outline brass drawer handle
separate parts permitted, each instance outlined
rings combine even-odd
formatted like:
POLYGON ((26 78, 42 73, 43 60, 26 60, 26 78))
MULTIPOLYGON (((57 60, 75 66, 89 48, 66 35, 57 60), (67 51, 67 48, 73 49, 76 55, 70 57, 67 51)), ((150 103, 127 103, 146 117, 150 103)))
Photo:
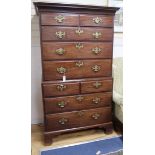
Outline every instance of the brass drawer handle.
POLYGON ((96 24, 98 24, 102 22, 102 19, 98 17, 94 18, 93 17, 93 22, 96 24))
POLYGON ((63 55, 65 52, 66 51, 62 48, 58 48, 60 49, 56 49, 55 52, 55 53, 59 55, 63 55))
POLYGON ((63 118, 59 120, 59 122, 61 125, 65 125, 68 121, 68 119, 64 118, 63 118))
POLYGON ((64 101, 60 101, 56 104, 61 108, 64 108, 67 103, 64 101))
POLYGON ((80 102, 85 98, 83 96, 79 96, 75 98, 77 99, 76 100, 80 102))
POLYGON ((95 98, 91 101, 95 104, 99 104, 101 99, 98 97, 95 98))
POLYGON ((65 38, 66 33, 61 31, 59 31, 55 33, 57 38, 62 39, 64 36, 65 38))
POLYGON ((84 112, 83 111, 79 111, 78 114, 78 116, 82 117, 84 114, 84 112))
POLYGON ((92 115, 92 118, 96 120, 100 117, 100 114, 96 113, 92 115))
POLYGON ((57 85, 57 90, 59 91, 63 91, 67 88, 66 85, 60 84, 61 85, 57 85))
POLYGON ((96 55, 100 53, 102 49, 97 47, 96 47, 92 49, 92 52, 96 55))
POLYGON ((78 67, 81 67, 85 64, 81 61, 79 61, 74 64, 78 67))
POLYGON ((57 70, 58 73, 62 74, 66 73, 67 69, 63 67, 58 67, 57 70))
POLYGON ((100 71, 101 67, 97 65, 96 65, 92 67, 92 69, 95 73, 96 72, 100 71))
POLYGON ((99 82, 95 82, 94 84, 93 82, 93 86, 97 89, 101 87, 103 85, 99 82))
POLYGON ((78 49, 80 49, 84 47, 83 44, 79 43, 77 43, 75 47, 78 49))
POLYGON ((76 34, 81 35, 84 31, 82 29, 78 28, 75 32, 76 34))
POLYGON ((97 39, 101 36, 101 32, 95 32, 91 35, 93 35, 95 39, 97 39))
POLYGON ((59 15, 55 17, 56 22, 61 23, 62 23, 65 18, 63 15, 59 15))

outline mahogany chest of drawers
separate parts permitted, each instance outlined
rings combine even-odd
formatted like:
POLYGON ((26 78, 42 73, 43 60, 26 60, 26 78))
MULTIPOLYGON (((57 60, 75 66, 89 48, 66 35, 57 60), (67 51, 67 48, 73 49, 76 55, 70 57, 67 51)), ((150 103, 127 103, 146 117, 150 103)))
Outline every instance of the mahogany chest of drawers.
POLYGON ((45 143, 49 143, 55 135, 65 132, 73 131, 98 127, 103 128, 107 132, 112 130, 112 114, 111 110, 112 94, 112 61, 114 16, 118 8, 108 7, 87 6, 49 3, 41 3, 34 3, 40 18, 41 49, 42 57, 42 70, 43 74, 42 81, 42 90, 44 113, 44 121, 45 129, 44 131, 45 143))

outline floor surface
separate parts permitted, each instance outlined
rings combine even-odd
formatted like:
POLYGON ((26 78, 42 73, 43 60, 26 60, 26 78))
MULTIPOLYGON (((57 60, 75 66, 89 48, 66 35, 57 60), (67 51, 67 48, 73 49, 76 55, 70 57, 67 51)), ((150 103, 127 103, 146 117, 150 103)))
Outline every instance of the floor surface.
POLYGON ((99 129, 94 129, 82 131, 78 131, 73 133, 67 133, 57 136, 54 138, 53 139, 53 143, 49 146, 44 146, 43 139, 43 126, 39 125, 32 125, 32 135, 31 133, 32 139, 32 155, 39 155, 40 149, 45 148, 56 146, 61 146, 71 144, 77 143, 85 141, 94 140, 94 139, 111 137, 116 136, 121 134, 117 133, 114 130, 112 134, 106 135, 103 130, 99 129))

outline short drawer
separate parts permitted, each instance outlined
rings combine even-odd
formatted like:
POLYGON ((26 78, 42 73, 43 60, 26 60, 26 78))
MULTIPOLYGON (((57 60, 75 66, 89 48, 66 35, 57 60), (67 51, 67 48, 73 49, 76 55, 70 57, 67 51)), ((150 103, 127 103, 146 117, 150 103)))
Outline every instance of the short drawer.
POLYGON ((80 60, 68 61, 43 61, 43 70, 44 80, 62 80, 63 75, 64 75, 65 73, 67 81, 69 79, 88 78, 108 76, 111 76, 112 72, 111 68, 112 64, 112 60, 110 59, 102 59, 100 60, 84 60, 78 61, 80 60))
POLYGON ((64 83, 58 83, 48 84, 50 83, 46 84, 42 84, 43 92, 43 97, 57 96, 66 95, 71 94, 69 95, 79 94, 80 90, 79 92, 79 83, 76 82, 74 83, 67 82, 69 83, 62 82, 64 83))
POLYGON ((100 41, 98 40, 105 41, 112 41, 113 37, 113 29, 111 28, 93 28, 95 27, 89 28, 91 27, 87 28, 83 27, 82 28, 74 27, 65 27, 43 26, 41 27, 42 35, 42 40, 45 41, 56 40, 54 41, 63 40, 77 40, 86 41, 88 40, 97 41, 95 40, 100 41))
POLYGON ((46 115, 45 120, 46 118, 46 131, 53 131, 67 129, 79 127, 81 127, 93 125, 105 123, 107 123, 111 121, 111 109, 110 107, 106 107, 104 108, 100 108, 85 110, 81 111, 67 112, 63 113, 53 114, 46 115))
POLYGON ((54 113, 59 113, 63 112, 79 110, 95 108, 101 107, 110 106, 112 101, 112 93, 110 92, 106 92, 108 93, 98 93, 83 95, 67 96, 63 97, 49 98, 44 98, 45 109, 45 113, 47 114, 54 113))
POLYGON ((81 82, 81 93, 86 93, 97 92, 112 91, 112 86, 113 88, 112 82, 113 84, 112 79, 107 79, 105 80, 93 81, 89 81, 81 82))
POLYGON ((41 13, 41 25, 62 25, 75 26, 79 25, 79 15, 75 14, 63 13, 41 13))
POLYGON ((80 15, 80 26, 100 26, 109 27, 113 27, 113 16, 107 15, 80 15))
POLYGON ((43 60, 47 60, 64 59, 77 59, 94 58, 112 58, 112 46, 113 48, 112 42, 75 42, 56 42, 58 43, 52 42, 44 42, 42 43, 42 47, 43 55, 42 53, 43 59, 43 60))

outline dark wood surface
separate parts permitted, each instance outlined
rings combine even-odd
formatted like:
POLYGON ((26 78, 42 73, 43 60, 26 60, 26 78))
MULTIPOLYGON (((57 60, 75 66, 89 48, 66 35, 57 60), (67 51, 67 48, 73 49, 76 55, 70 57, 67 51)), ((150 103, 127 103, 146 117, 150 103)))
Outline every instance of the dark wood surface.
POLYGON ((45 106, 45 110, 46 114, 54 113, 58 113, 70 111, 81 110, 86 109, 97 108, 101 107, 110 106, 112 101, 112 94, 111 92, 108 92, 104 93, 97 93, 82 95, 69 96, 53 98, 44 98, 45 106))
POLYGON ((62 83, 48 84, 44 84, 42 85, 43 89, 43 96, 46 97, 57 96, 66 95, 71 94, 69 95, 79 94, 80 92, 79 83, 75 82, 77 83, 73 82, 75 83, 71 82, 73 83, 62 83), (62 85, 66 87, 67 88, 63 88, 65 89, 61 91, 60 90, 59 91, 57 87, 59 86, 62 85))
POLYGON ((76 46, 79 42, 57 42, 57 44, 54 42, 44 42, 42 43, 43 55, 43 60, 54 60, 59 59, 63 60, 68 59, 76 59, 74 58, 81 59, 91 59, 96 58, 94 59, 103 58, 112 58, 112 42, 81 42, 80 43, 82 46, 82 48, 78 49, 77 50, 76 46), (59 49, 62 48, 64 51, 62 55, 60 52, 60 54, 55 51, 59 49), (94 52, 96 48, 97 50, 99 47, 100 51, 96 50, 96 52, 94 52))
POLYGON ((62 80, 63 75, 65 74, 67 80, 68 79, 82 78, 93 77, 110 76, 111 76, 112 73, 111 68, 111 59, 107 59, 101 60, 95 59, 97 60, 84 60, 78 61, 80 60, 66 61, 44 61, 43 64, 43 72, 44 76, 43 77, 45 81, 48 80, 62 80), (64 73, 60 73, 56 70, 62 67, 66 69, 66 72, 64 73), (99 69, 98 71, 94 71, 93 69, 96 65, 100 68, 99 69), (79 66, 80 65, 82 66, 79 66))
POLYGON ((95 41, 112 41, 113 35, 113 29, 109 28, 98 28, 82 27, 81 30, 83 30, 83 33, 79 34, 81 35, 76 34, 76 30, 78 30, 78 27, 64 27, 48 26, 43 26, 41 27, 42 35, 42 40, 45 41, 61 41, 63 40, 68 41, 66 40, 74 41, 72 40, 79 41, 88 41, 86 40, 95 41), (56 36, 56 32, 58 32, 60 31, 64 33, 65 33, 65 37, 64 35, 62 39, 61 39, 56 36), (102 34, 96 39, 93 35, 93 33, 95 33, 98 32, 102 34))
POLYGON ((80 26, 100 26, 109 27, 113 27, 113 16, 98 15, 80 15, 80 26), (95 23, 93 19, 95 19, 96 18, 100 18, 101 20, 101 22, 97 23, 95 23))
POLYGON ((75 26, 79 25, 79 16, 77 14, 61 13, 45 13, 41 14, 41 25, 60 25, 58 26, 63 25, 61 26, 66 25, 71 26, 75 26), (55 18, 58 16, 64 16, 64 18, 63 22, 60 22, 58 23, 55 18))
POLYGON ((110 107, 107 107, 103 108, 99 108, 88 110, 77 111, 61 113, 53 114, 46 115, 47 126, 46 127, 46 131, 60 130, 64 129, 75 128, 83 126, 98 124, 110 122, 112 118, 111 117, 111 109, 110 107), (61 125, 60 120, 62 120, 64 119, 66 120, 64 124, 62 124, 61 125))
POLYGON ((45 138, 45 143, 49 143, 55 135, 67 132, 99 127, 105 129, 106 134, 107 133, 111 132, 113 127, 112 120, 111 106, 112 96, 112 56, 113 40, 114 18, 115 12, 120 8, 108 7, 103 7, 83 5, 76 5, 66 4, 50 3, 34 2, 37 12, 40 17, 40 34, 42 57, 43 80, 42 83, 43 100, 44 110, 44 118, 45 130, 44 134, 45 138), (61 77, 66 74, 67 81, 63 82, 61 77), (97 54, 91 50, 94 48, 101 48, 100 52, 96 49, 97 54), (66 70, 66 72, 60 72, 60 68, 62 69, 63 66, 66 70), (96 64, 99 69, 92 70, 96 64), (63 36, 59 34, 63 32, 63 36), (100 97, 100 101, 96 99, 100 97))
POLYGON ((98 80, 94 81, 91 81, 81 82, 81 91, 82 95, 84 93, 92 93, 106 91, 112 91, 112 89, 113 85, 112 80, 98 80), (97 83, 102 84, 97 88, 95 87, 96 83, 99 84, 97 83))
POLYGON ((71 4, 52 3, 37 2, 33 2, 35 6, 36 10, 37 13, 50 12, 67 12, 68 14, 68 12, 72 13, 70 12, 78 13, 95 14, 112 15, 114 16, 116 11, 120 9, 117 7, 107 7, 99 6, 87 5, 71 4))
POLYGON ((41 25, 49 25, 66 26, 64 25, 71 26, 92 26, 109 27, 113 27, 113 16, 111 15, 112 16, 102 15, 88 15, 82 14, 84 15, 80 14, 82 15, 67 13, 42 13, 41 16, 41 25), (65 18, 61 21, 63 22, 58 22, 55 18, 59 16, 63 16, 65 18), (100 22, 97 22, 93 21, 97 18, 101 19, 100 20, 100 22))
POLYGON ((108 134, 112 133, 113 125, 113 123, 111 122, 107 122, 109 123, 104 123, 86 126, 84 126, 76 128, 65 129, 53 131, 45 131, 44 134, 44 141, 45 143, 43 144, 48 145, 50 145, 52 142, 52 138, 58 135, 65 133, 71 132, 75 132, 81 130, 88 130, 92 128, 96 128, 103 129, 106 134, 108 134))

